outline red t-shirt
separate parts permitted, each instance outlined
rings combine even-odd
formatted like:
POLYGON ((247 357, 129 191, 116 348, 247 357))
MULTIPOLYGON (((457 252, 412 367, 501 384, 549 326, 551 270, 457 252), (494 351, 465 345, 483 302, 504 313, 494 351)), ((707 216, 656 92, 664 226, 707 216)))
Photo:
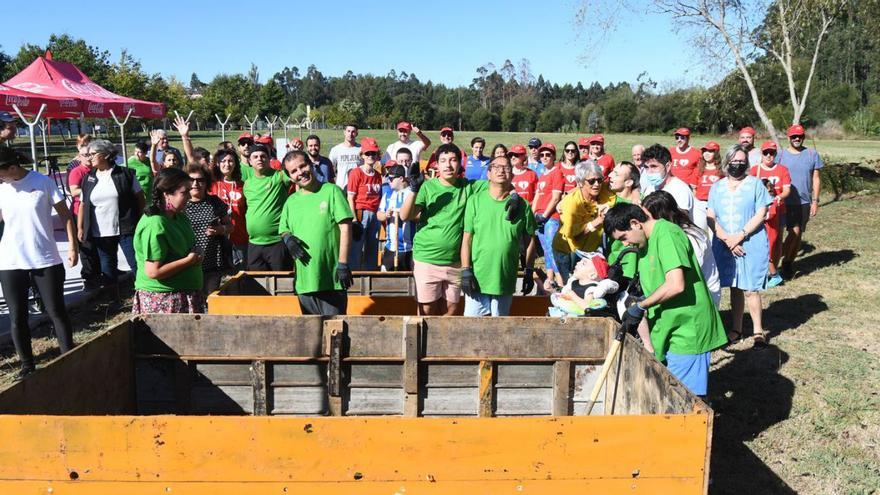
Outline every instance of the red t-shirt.
MULTIPOLYGON (((789 169, 781 164, 777 164, 771 169, 764 168, 762 165, 757 165, 750 168, 749 175, 757 177, 760 172, 760 180, 767 181, 774 186, 774 198, 778 196, 783 192, 783 187, 791 185, 791 179, 789 169)), ((770 207, 770 215, 785 209, 784 201, 780 202, 774 201, 770 207)))
POLYGON ((530 203, 534 200, 538 179, 536 172, 534 170, 527 168, 518 172, 516 168, 514 168, 512 181, 516 193, 527 202, 530 203))
POLYGON ((576 187, 575 171, 575 167, 567 168, 560 164, 558 164, 553 168, 559 170, 562 176, 563 182, 563 194, 566 194, 570 191, 576 187))
POLYGON ((701 150, 690 146, 684 151, 680 151, 674 146, 669 149, 672 157, 672 166, 671 170, 672 174, 688 184, 693 186, 697 184, 695 171, 701 157, 701 150))
MULTIPOLYGON (((69 172, 68 177, 68 186, 76 186, 81 188, 83 179, 91 170, 87 165, 79 165, 69 172)), ((78 215, 80 204, 81 202, 79 194, 73 197, 71 208, 74 215, 78 215)))
POLYGON ((380 174, 374 171, 368 174, 361 167, 357 167, 349 172, 349 178, 348 187, 349 195, 354 195, 354 200, 355 208, 359 210, 368 210, 374 212, 378 210, 381 198, 381 190, 382 180, 380 174))
POLYGON ((605 182, 608 182, 611 171, 615 168, 615 162, 614 158, 611 154, 605 153, 596 159, 597 163, 602 167, 603 171, 603 175, 605 178, 605 182))
POLYGON ((231 242, 236 245, 240 245, 247 244, 249 238, 247 233, 245 217, 246 211, 246 201, 243 194, 243 182, 239 181, 235 182, 220 180, 213 183, 209 193, 216 196, 226 204, 233 228, 230 238, 231 242))
MULTIPOLYGON (((562 192, 564 185, 564 179, 561 171, 561 167, 557 165, 551 170, 545 170, 542 175, 538 178, 536 189, 536 197, 534 201, 533 208, 533 212, 543 214, 552 198, 553 192, 562 192)), ((559 218, 559 213, 554 211, 552 218, 559 218)))
MULTIPOLYGON (((697 184, 694 195, 695 195, 696 199, 703 201, 708 201, 709 193, 713 184, 723 177, 720 169, 716 168, 717 169, 705 169, 702 174, 698 176, 697 184)), ((699 173, 695 170, 694 172, 695 176, 699 173)))

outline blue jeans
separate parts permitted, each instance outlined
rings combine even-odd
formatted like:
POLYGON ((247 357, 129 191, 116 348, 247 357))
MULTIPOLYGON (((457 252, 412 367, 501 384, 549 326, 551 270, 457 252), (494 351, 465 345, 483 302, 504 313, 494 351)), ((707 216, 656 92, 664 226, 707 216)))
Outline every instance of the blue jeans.
POLYGON ((464 316, 509 316, 513 295, 490 295, 478 293, 471 297, 465 293, 465 301, 464 316))
MULTIPOLYGON (((376 217, 376 213, 368 210, 362 210, 362 219, 360 222, 363 228, 363 235, 360 241, 355 241, 352 237, 351 247, 349 253, 349 267, 353 270, 374 271, 378 271, 378 235, 380 227, 380 223, 376 217)), ((353 222, 357 222, 356 218, 353 222)))
POLYGON ((578 261, 578 256, 574 253, 565 253, 554 250, 553 255, 558 272, 562 278, 564 284, 567 282, 574 268, 578 261))
POLYGON ((550 270, 557 271, 556 262, 553 255, 552 242, 559 228, 560 224, 559 220, 550 218, 545 224, 542 233, 541 231, 537 232, 538 239, 544 252, 544 257, 545 269, 550 270))
POLYGON ((102 275, 107 281, 115 282, 121 272, 118 268, 118 249, 121 247, 126 260, 133 274, 136 274, 137 267, 133 243, 133 235, 122 235, 120 236, 115 236, 92 238, 90 241, 97 251, 100 263, 102 275))

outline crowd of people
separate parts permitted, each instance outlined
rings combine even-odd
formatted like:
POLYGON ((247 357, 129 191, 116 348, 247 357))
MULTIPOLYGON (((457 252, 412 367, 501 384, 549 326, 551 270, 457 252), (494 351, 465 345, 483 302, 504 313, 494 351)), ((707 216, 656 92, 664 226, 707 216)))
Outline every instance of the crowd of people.
POLYGON ((219 287, 222 276, 234 270, 295 271, 297 293, 303 314, 345 315, 353 270, 413 271, 419 312, 426 315, 508 316, 518 285, 522 294, 557 294, 587 310, 596 306, 597 287, 623 287, 637 275, 644 295, 621 316, 641 336, 644 343, 697 393, 704 393, 709 351, 742 336, 742 317, 747 305, 757 346, 767 342, 761 319, 761 292, 792 277, 792 265, 808 221, 818 210, 820 156, 804 146, 804 127, 790 126, 787 147, 768 140, 756 148, 754 128, 742 128, 737 144, 724 151, 714 140, 695 148, 688 128, 676 129, 672 145, 633 146, 631 159, 618 162, 605 149, 605 137, 599 134, 556 145, 533 137, 525 144, 496 144, 488 157, 484 138, 471 139, 467 155, 457 146, 453 128, 442 128, 437 149, 422 131, 406 121, 396 125, 398 139, 382 151, 374 138, 360 138, 357 125, 344 126, 343 139, 324 157, 318 136, 293 141, 279 154, 270 135, 241 134, 235 143, 221 142, 214 151, 192 146, 188 123, 179 117, 174 124, 183 144, 183 152, 170 145, 167 131, 152 131, 149 142, 137 142, 128 163, 118 165, 113 144, 81 135, 68 176, 74 199, 71 213, 49 179, 23 167, 29 160, 7 147, 0 147, 0 210, 6 225, 1 252, 16 254, 0 259, 0 280, 12 313, 13 335, 25 370, 34 366, 27 336, 27 310, 19 306, 28 285, 36 282, 54 320, 63 351, 71 347, 70 328, 60 295, 64 270, 48 224, 52 208, 67 223, 71 265, 82 255, 82 277, 89 286, 119 283, 116 253, 120 247, 134 273, 134 312, 204 312, 206 295, 219 287), (722 286, 730 288, 733 319, 726 335, 717 310, 722 286), (597 284, 614 273, 614 284, 597 284))

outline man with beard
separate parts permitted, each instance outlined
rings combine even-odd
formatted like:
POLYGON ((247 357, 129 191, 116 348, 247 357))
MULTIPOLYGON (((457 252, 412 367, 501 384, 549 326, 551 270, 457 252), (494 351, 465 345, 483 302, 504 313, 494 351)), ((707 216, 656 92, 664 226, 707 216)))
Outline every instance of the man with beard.
POLYGON ((295 287, 303 314, 315 314, 329 316, 345 314, 347 310, 347 291, 352 285, 352 275, 348 262, 351 223, 353 216, 344 192, 336 184, 318 182, 313 164, 304 152, 296 150, 287 153, 282 163, 291 181, 297 185, 297 191, 285 201, 278 229, 284 244, 295 263, 297 276, 295 287))
POLYGON ((321 156, 321 142, 319 137, 313 134, 306 137, 306 149, 309 159, 313 166, 316 177, 321 183, 330 183, 334 181, 333 173, 333 166, 331 161, 327 157, 321 156))
POLYGON ((344 126, 344 138, 343 142, 334 146, 329 153, 329 158, 333 166, 333 174, 335 178, 336 185, 346 191, 348 181, 348 176, 351 170, 357 168, 360 163, 360 145, 356 138, 358 135, 358 125, 349 123, 344 126))

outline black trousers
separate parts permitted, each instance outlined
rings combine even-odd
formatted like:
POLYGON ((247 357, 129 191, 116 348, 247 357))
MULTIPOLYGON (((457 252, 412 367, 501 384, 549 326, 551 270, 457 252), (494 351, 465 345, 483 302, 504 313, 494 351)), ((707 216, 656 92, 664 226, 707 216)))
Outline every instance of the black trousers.
POLYGON ((344 291, 323 291, 307 293, 298 295, 301 308, 302 314, 307 315, 316 315, 333 316, 346 314, 347 308, 347 293, 344 291))
POLYGON ((247 251, 247 270, 252 271, 290 271, 293 267, 293 261, 288 252, 283 242, 280 241, 276 243, 267 245, 260 245, 249 243, 247 251))
POLYGON ((28 288, 32 280, 41 295, 46 311, 52 320, 57 340, 63 354, 73 349, 72 325, 64 303, 64 294, 65 271, 63 263, 46 268, 29 270, 0 270, 0 284, 9 309, 12 339, 23 367, 34 368, 34 361, 28 317, 28 288))

